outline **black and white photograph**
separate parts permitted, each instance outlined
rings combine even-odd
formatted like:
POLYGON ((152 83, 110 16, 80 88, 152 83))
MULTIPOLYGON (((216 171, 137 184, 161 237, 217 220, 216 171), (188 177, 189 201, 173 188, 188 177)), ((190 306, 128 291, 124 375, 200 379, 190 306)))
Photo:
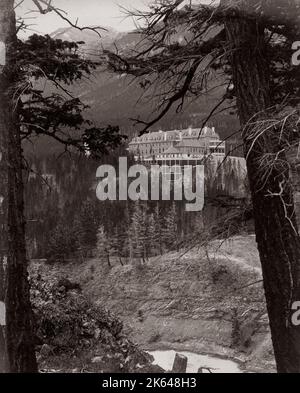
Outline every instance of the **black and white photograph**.
POLYGON ((66 375, 73 382, 76 374, 96 376, 96 389, 130 391, 160 389, 200 391, 201 381, 221 378, 221 374, 241 374, 232 378, 255 378, 255 374, 300 374, 300 0, 0 0, 0 374, 18 374, 66 375))

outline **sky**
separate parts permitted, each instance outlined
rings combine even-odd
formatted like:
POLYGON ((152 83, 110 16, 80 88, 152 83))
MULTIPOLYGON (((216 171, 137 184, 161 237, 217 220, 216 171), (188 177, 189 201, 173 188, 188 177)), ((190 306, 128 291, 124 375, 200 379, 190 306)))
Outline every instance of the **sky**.
MULTIPOLYGON (((78 23, 82 26, 108 26, 120 31, 126 31, 134 29, 134 24, 131 18, 126 17, 120 6, 129 9, 146 9, 151 0, 52 0, 52 4, 68 13, 68 18, 74 23, 78 17, 78 23)), ((31 0, 24 0, 21 6, 16 9, 17 15, 27 18, 33 18, 25 20, 27 24, 35 24, 30 28, 39 33, 50 33, 61 27, 66 27, 69 25, 52 12, 45 15, 41 15, 36 11, 36 7, 31 0)), ((15 0, 17 5, 19 0, 15 0)))
MULTIPOLYGON (((135 26, 132 18, 128 17, 122 8, 133 10, 133 9, 144 10, 148 9, 148 5, 154 0, 52 0, 52 5, 57 7, 67 12, 69 19, 74 23, 78 17, 78 24, 82 26, 98 26, 111 27, 119 31, 128 31, 133 30, 135 26)), ((31 29, 38 33, 47 34, 51 33, 59 28, 70 26, 52 12, 46 15, 42 15, 38 12, 36 7, 31 0, 15 0, 15 5, 22 1, 21 5, 17 7, 16 11, 18 15, 24 18, 30 18, 24 21, 28 24, 32 24, 31 29)), ((213 0, 192 0, 193 3, 200 2, 209 2, 213 0)), ((184 3, 189 3, 191 0, 184 0, 184 3)), ((26 35, 34 33, 32 31, 28 31, 26 35)))

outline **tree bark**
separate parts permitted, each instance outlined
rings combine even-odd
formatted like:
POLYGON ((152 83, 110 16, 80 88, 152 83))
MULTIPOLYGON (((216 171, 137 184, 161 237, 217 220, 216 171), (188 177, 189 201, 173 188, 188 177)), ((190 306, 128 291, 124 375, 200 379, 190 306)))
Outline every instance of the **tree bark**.
MULTIPOLYGON (((7 189, 8 185, 7 176, 8 172, 7 159, 7 139, 6 112, 5 114, 6 103, 4 95, 5 85, 5 80, 2 74, 4 67, 1 63, 0 68, 0 301, 4 303, 5 299, 5 271, 4 267, 7 263, 7 198, 7 189)), ((7 356, 5 334, 5 326, 0 326, 0 369, 1 373, 8 372, 7 356)), ((4 8, 8 5, 0 3, 0 39, 1 43, 5 43, 6 34, 4 30, 8 29, 7 22, 7 10, 4 8)), ((0 61, 5 63, 4 58, 0 61)))
MULTIPOLYGON (((4 159, 3 149, 4 145, 2 136, 3 134, 0 121, 0 160, 0 302, 3 303, 5 302, 5 292, 4 283, 5 281, 4 276, 5 250, 4 248, 6 243, 5 236, 5 228, 3 223, 5 222, 5 214, 6 208, 4 208, 4 194, 7 187, 7 180, 6 175, 7 171, 5 170, 4 159)), ((5 326, 0 322, 0 373, 4 373, 8 372, 7 354, 6 350, 5 331, 5 326)), ((5 315, 0 316, 0 320, 5 318, 5 315)), ((1 109, 1 102, 0 107, 1 109)), ((1 85, 0 88, 1 91, 1 85)))
POLYGON ((230 59, 240 121, 244 128, 243 137, 244 149, 247 156, 247 166, 254 213, 256 239, 262 267, 265 293, 275 357, 278 372, 285 373, 300 372, 300 326, 294 326, 291 319, 293 302, 300 300, 300 241, 294 211, 293 191, 289 184, 289 166, 284 152, 279 155, 280 162, 265 170, 271 169, 268 177, 262 181, 262 169, 260 165, 261 159, 267 153, 275 153, 279 152, 278 138, 276 134, 280 130, 273 129, 265 132, 253 146, 253 139, 250 135, 253 129, 248 120, 263 120, 271 104, 268 56, 265 47, 265 39, 264 28, 257 21, 248 19, 245 14, 245 18, 232 18, 225 23, 228 43, 232 45, 232 54, 230 59))
POLYGON ((0 148, 4 153, 4 158, 1 169, 3 169, 7 180, 6 187, 3 191, 4 195, 5 220, 2 224, 2 229, 8 231, 3 244, 4 256, 7 260, 5 287, 6 319, 6 343, 10 372, 24 373, 37 371, 37 366, 34 347, 34 340, 27 268, 28 263, 26 254, 22 170, 22 154, 18 113, 18 106, 14 92, 14 86, 17 75, 14 59, 14 50, 16 42, 16 24, 13 0, 2 0, 0 7, 0 40, 5 43, 6 51, 6 64, 0 76, 0 131, 2 135, 0 139, 3 144, 0 148))

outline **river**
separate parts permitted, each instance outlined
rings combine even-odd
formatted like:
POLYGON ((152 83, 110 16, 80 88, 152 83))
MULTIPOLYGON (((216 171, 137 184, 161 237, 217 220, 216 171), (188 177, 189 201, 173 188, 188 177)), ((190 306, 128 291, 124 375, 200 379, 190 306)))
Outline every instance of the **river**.
MULTIPOLYGON (((187 373, 197 373, 200 367, 206 367, 210 369, 212 373, 242 373, 237 363, 231 360, 223 359, 209 355, 200 355, 195 353, 189 352, 183 352, 171 350, 158 350, 154 351, 148 351, 154 358, 153 364, 158 365, 167 371, 171 370, 172 368, 175 356, 176 353, 184 355, 188 358, 187 369, 187 373)), ((203 372, 210 372, 207 370, 203 370, 203 372)))

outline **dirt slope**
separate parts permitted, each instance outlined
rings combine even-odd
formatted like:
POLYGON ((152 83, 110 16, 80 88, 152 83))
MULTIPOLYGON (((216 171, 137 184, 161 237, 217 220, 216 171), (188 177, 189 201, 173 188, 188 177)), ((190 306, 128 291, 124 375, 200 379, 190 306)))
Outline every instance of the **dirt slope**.
MULTIPOLYGON (((216 241, 211 243, 207 250, 196 249, 186 252, 172 253, 151 259, 145 265, 129 264, 122 266, 115 261, 111 269, 100 259, 92 259, 82 264, 74 263, 62 266, 46 267, 47 273, 67 277, 81 284, 85 294, 118 315, 125 323, 126 328, 131 337, 145 349, 168 348, 205 353, 212 353, 240 359, 246 369, 253 371, 274 371, 274 364, 264 300, 259 263, 254 236, 243 237, 239 236, 227 242, 216 241)), ((41 270, 45 270, 45 266, 41 265, 41 270)))

